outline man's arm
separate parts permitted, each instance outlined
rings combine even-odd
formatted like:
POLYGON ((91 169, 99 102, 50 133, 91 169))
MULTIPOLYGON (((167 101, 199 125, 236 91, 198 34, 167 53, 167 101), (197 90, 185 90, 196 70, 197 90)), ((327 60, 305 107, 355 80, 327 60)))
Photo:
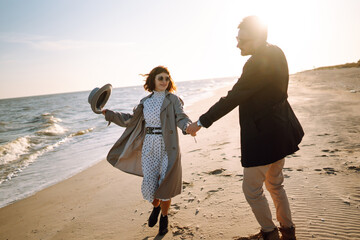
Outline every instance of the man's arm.
POLYGON ((243 69, 243 73, 231 90, 228 92, 227 96, 223 97, 208 110, 205 114, 201 115, 199 119, 202 125, 207 128, 211 126, 213 123, 250 98, 269 84, 268 77, 267 77, 270 73, 269 64, 271 64, 264 59, 250 59, 245 65, 243 69))

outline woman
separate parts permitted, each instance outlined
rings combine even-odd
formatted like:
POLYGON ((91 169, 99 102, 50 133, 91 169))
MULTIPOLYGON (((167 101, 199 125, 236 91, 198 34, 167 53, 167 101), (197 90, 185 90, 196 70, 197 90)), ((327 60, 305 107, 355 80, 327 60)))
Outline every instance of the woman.
POLYGON ((180 128, 185 135, 186 133, 186 128, 192 122, 183 111, 182 100, 172 93, 177 89, 167 68, 159 65, 146 75, 146 81, 144 85, 144 89, 152 93, 141 100, 139 105, 134 109, 133 114, 115 112, 106 109, 102 111, 106 120, 126 128, 122 135, 109 152, 107 159, 113 166, 128 173, 143 176, 143 180, 141 188, 143 198, 153 204, 153 209, 148 221, 149 227, 153 227, 158 221, 158 216, 161 210, 159 231, 159 235, 165 235, 168 231, 168 218, 167 216, 171 201, 171 198, 181 193, 182 187, 182 176, 178 135, 176 127, 180 128))

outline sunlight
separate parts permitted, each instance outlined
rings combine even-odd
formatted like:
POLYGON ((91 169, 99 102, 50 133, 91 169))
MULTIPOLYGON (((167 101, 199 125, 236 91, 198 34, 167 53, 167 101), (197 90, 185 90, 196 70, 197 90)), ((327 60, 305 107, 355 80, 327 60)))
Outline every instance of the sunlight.
POLYGON ((268 24, 268 42, 279 46, 285 53, 288 59, 290 72, 295 72, 309 68, 307 59, 309 56, 304 53, 304 46, 306 51, 310 54, 316 54, 316 49, 313 44, 314 36, 317 36, 320 30, 318 26, 317 19, 321 18, 318 11, 319 3, 307 1, 297 2, 278 0, 280 1, 258 1, 245 5, 238 3, 237 8, 242 10, 243 17, 251 15, 258 15, 267 26, 268 24))

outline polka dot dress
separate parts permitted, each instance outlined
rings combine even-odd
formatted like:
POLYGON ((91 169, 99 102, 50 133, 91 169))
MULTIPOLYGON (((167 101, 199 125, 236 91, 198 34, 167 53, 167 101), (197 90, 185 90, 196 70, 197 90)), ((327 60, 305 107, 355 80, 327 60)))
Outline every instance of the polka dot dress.
MULTIPOLYGON (((153 202, 155 192, 158 188, 165 176, 168 164, 168 157, 165 149, 165 145, 162 134, 146 134, 143 144, 142 153, 142 165, 143 175, 144 175, 141 189, 142 193, 144 199, 150 201, 148 202, 153 202)), ((161 127, 160 113, 162 104, 165 97, 165 91, 159 92, 154 91, 154 94, 144 102, 144 106, 143 111, 145 122, 145 127, 161 127)))

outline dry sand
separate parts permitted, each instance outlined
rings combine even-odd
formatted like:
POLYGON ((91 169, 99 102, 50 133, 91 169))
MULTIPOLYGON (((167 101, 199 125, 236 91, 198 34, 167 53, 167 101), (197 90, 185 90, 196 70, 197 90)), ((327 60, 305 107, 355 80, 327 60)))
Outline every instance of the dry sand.
MULTIPOLYGON (((241 188, 243 171, 240 165, 240 145, 238 117, 236 109, 207 129, 202 129, 196 138, 197 144, 191 136, 181 136, 184 190, 182 194, 173 199, 170 214, 170 232, 163 237, 157 236, 158 224, 153 229, 146 226, 152 205, 142 200, 140 190, 141 178, 124 173, 112 167, 105 160, 69 179, 48 188, 32 196, 0 209, 0 239, 18 240, 29 239, 180 239, 232 239, 236 236, 246 236, 257 232, 259 227, 243 195, 241 188)), ((301 150, 287 158, 284 171, 286 188, 297 228, 298 239, 360 239, 360 142, 359 138, 360 126, 360 68, 312 71, 292 75, 289 87, 289 100, 305 130, 305 136, 300 146, 301 150)), ((186 109, 193 121, 231 88, 227 87, 216 92, 215 96, 197 103, 186 109)), ((266 192, 273 212, 274 208, 269 196, 266 192)))

